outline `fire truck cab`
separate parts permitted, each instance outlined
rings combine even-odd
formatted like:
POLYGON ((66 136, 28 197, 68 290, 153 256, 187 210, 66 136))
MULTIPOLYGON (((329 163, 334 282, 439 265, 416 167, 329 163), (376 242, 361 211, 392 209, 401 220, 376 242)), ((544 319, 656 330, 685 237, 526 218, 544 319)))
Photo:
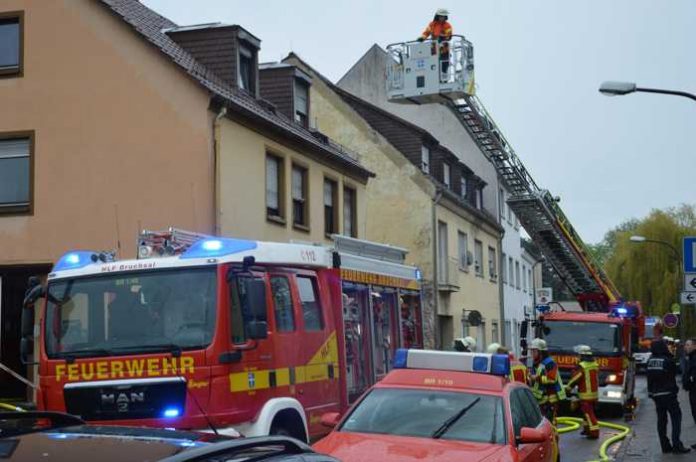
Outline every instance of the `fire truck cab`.
MULTIPOLYGON (((221 433, 248 435, 285 434, 307 441, 329 431, 319 423, 324 412, 344 412, 351 400, 388 371, 396 348, 418 346, 422 341, 418 269, 394 261, 404 250, 353 239, 338 240, 335 247, 208 237, 177 246, 175 239, 164 240, 161 246, 141 245, 138 260, 116 261, 105 253, 86 251, 67 252, 56 264, 43 291, 45 301, 39 314, 37 407, 41 410, 65 411, 92 422, 199 430, 214 429, 221 433)), ((33 354, 30 328, 22 342, 25 355, 33 354)))
POLYGON ((549 351, 559 367, 564 383, 568 381, 578 361, 577 355, 574 351, 574 347, 581 344, 591 345, 594 356, 600 367, 599 380, 599 403, 611 405, 629 412, 635 401, 634 393, 635 381, 635 362, 632 356, 634 350, 643 333, 644 320, 639 305, 626 303, 615 307, 608 313, 588 312, 572 312, 556 311, 547 313, 541 316, 537 334, 546 339, 549 351))

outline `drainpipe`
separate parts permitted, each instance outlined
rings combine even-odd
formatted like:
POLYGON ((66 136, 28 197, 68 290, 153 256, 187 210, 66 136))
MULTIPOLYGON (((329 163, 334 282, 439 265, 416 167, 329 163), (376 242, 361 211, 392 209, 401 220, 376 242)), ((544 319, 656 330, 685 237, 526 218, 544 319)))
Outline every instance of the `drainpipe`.
POLYGON ((215 118, 213 124, 213 134, 214 138, 213 149, 214 150, 213 165, 213 225, 214 235, 219 236, 220 234, 219 212, 220 198, 219 165, 220 146, 220 131, 219 127, 221 119, 227 114, 227 110, 226 106, 222 106, 215 118))
POLYGON ((433 330, 434 334, 435 348, 444 348, 441 344, 441 333, 439 327, 439 312, 438 267, 438 242, 437 207, 443 196, 442 190, 437 187, 436 193, 433 199, 432 208, 432 216, 433 244, 432 248, 433 252, 433 293, 434 315, 434 321, 433 330))
MULTIPOLYGON (((499 305, 500 321, 498 324, 500 331, 500 344, 508 346, 511 350, 515 346, 508 345, 506 337, 505 326, 504 290, 502 270, 504 257, 503 256, 503 240, 505 233, 504 227, 501 224, 502 230, 498 239, 498 252, 499 260, 498 264, 499 272, 498 282, 500 306, 499 305)), ((515 327, 511 325, 511 330, 515 328, 515 327)))

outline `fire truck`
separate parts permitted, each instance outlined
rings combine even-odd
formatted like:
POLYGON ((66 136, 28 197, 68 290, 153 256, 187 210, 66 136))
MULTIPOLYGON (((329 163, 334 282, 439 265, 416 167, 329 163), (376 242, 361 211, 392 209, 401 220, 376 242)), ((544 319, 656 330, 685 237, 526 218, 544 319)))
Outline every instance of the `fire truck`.
POLYGON ((632 409, 635 369, 632 354, 644 332, 644 317, 638 302, 626 302, 602 268, 597 264, 586 246, 559 205, 560 199, 538 185, 475 93, 474 78, 473 45, 462 36, 454 36, 448 51, 434 42, 406 42, 389 45, 386 49, 390 56, 385 72, 387 96, 390 102, 401 104, 441 104, 449 108, 496 170, 509 195, 506 202, 545 258, 579 302, 583 312, 569 313, 550 312, 522 324, 522 352, 526 351, 526 334, 529 322, 534 321, 537 335, 546 336, 552 353, 559 360, 562 374, 567 377, 574 365, 567 355, 571 350, 568 341, 588 344, 598 351, 602 366, 600 402, 619 404, 628 410, 632 409), (435 63, 449 60, 446 73, 435 63), (585 336, 567 335, 581 331, 585 336), (440 56, 444 49, 448 56, 440 56))
POLYGON ((38 359, 36 403, 39 410, 64 411, 98 423, 190 429, 248 435, 284 434, 308 441, 329 431, 320 424, 323 413, 345 411, 352 400, 389 371, 396 348, 422 347, 421 295, 418 269, 403 264, 405 249, 337 236, 333 246, 267 242, 208 236, 172 229, 162 232, 145 232, 139 238, 138 259, 117 261, 109 252, 71 251, 58 260, 44 286, 35 286, 25 299, 22 355, 38 359), (35 311, 39 314, 39 334, 36 354, 32 337, 35 311))

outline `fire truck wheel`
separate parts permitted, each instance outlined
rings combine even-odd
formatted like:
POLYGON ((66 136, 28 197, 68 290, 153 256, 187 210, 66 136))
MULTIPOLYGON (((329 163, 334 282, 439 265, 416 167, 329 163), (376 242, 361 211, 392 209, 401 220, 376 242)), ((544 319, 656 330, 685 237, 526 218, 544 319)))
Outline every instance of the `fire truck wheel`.
POLYGON ((274 419, 269 433, 272 435, 289 436, 305 442, 309 441, 305 433, 303 421, 295 411, 291 410, 283 410, 276 415, 274 419))

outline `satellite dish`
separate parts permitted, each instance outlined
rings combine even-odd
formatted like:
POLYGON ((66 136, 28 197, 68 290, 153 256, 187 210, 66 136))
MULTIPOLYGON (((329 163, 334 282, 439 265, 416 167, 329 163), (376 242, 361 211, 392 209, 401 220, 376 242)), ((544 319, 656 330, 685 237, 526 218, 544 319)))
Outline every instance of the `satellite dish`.
POLYGON ((471 310, 473 311, 469 311, 467 318, 469 325, 475 327, 480 326, 482 322, 482 316, 480 312, 476 310, 471 310))

